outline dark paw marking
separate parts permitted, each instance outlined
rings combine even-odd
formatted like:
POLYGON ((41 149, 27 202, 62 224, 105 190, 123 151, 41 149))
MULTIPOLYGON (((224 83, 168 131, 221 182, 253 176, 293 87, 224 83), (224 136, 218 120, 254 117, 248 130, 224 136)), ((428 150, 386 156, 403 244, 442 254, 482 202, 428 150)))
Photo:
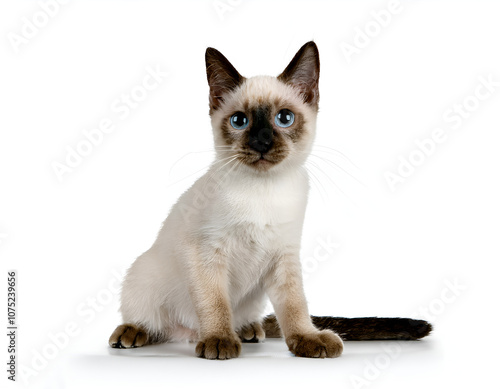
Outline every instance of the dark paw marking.
POLYGON ((148 340, 148 336, 146 332, 138 327, 134 325, 130 324, 124 324, 117 327, 110 337, 108 344, 113 348, 133 348, 140 347, 146 344, 148 340))
POLYGON ((260 323, 255 322, 241 328, 238 332, 239 337, 243 342, 250 343, 257 343, 265 339, 265 333, 260 323))
POLYGON ((301 357, 316 358, 331 358, 340 356, 343 350, 343 343, 339 336, 331 331, 327 330, 323 330, 316 333, 300 335, 293 335, 287 338, 286 341, 290 351, 297 356, 301 357))
POLYGON ((235 335, 234 337, 228 336, 220 336, 222 337, 215 336, 209 337, 202 340, 196 345, 196 352, 197 356, 202 358, 223 360, 238 357, 241 350, 241 342, 235 335))

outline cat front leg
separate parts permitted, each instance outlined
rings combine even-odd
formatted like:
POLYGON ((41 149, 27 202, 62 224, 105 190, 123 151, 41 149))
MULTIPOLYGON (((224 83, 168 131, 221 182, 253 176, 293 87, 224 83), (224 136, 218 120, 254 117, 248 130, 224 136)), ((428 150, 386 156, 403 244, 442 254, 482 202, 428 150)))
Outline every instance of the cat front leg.
POLYGON ((315 358, 336 357, 340 356, 343 350, 343 343, 340 337, 331 330, 318 330, 312 323, 308 310, 303 288, 302 278, 299 258, 298 254, 285 254, 277 258, 270 271, 265 278, 265 287, 268 295, 273 305, 278 322, 289 349, 295 356, 315 358))
POLYGON ((196 347, 196 355, 202 358, 223 360, 238 357, 241 350, 241 342, 233 327, 232 313, 228 293, 228 278, 225 258, 217 253, 208 260, 198 260, 191 266, 191 280, 190 291, 199 321, 200 339, 196 347))

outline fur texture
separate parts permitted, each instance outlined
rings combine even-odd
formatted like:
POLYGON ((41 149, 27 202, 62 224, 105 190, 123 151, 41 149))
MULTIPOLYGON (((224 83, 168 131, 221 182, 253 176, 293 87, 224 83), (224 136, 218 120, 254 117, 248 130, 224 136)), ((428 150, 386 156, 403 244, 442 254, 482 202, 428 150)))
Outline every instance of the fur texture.
POLYGON ((198 356, 213 359, 226 359, 239 356, 242 341, 259 341, 265 337, 261 324, 267 295, 274 306, 277 318, 267 332, 284 336, 291 352, 302 357, 334 357, 341 354, 343 348, 342 339, 325 325, 321 330, 314 325, 309 315, 303 290, 299 254, 302 228, 309 187, 307 174, 303 166, 314 140, 318 99, 319 57, 316 45, 311 41, 303 46, 282 74, 277 77, 261 76, 249 78, 242 77, 222 54, 210 47, 206 53, 207 75, 210 88, 209 104, 217 158, 206 174, 181 196, 165 221, 153 246, 136 260, 129 270, 123 284, 120 309, 125 324, 116 329, 109 342, 112 347, 134 347, 157 342, 183 340, 197 341, 196 352, 198 356), (283 108, 294 112, 295 120, 291 126, 282 129, 275 122, 275 117, 283 108), (248 129, 235 129, 230 124, 231 116, 238 112, 244 113, 249 120, 248 129), (253 145, 265 135, 266 150, 253 145))

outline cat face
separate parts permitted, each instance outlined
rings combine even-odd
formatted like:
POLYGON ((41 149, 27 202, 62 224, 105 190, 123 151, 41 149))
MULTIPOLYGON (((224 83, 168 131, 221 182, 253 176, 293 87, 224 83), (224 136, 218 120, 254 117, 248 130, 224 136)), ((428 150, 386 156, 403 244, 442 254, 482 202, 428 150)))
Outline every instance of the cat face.
POLYGON ((296 167, 304 162, 311 148, 314 135, 319 96, 318 86, 319 74, 319 56, 317 48, 313 42, 308 42, 300 49, 287 67, 278 77, 262 76, 247 78, 240 75, 237 71, 219 51, 209 48, 206 53, 207 76, 210 89, 210 112, 217 155, 220 160, 224 159, 238 161, 237 165, 255 172, 275 171, 288 167, 296 167))

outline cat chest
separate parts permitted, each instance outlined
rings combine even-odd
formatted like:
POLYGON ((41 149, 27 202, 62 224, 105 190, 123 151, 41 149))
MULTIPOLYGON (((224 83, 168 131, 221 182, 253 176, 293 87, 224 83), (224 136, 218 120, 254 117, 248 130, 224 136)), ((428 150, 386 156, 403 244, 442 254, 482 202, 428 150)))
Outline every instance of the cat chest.
POLYGON ((267 191, 263 190, 257 190, 247 193, 239 191, 229 192, 225 194, 220 204, 220 209, 223 213, 225 221, 234 224, 248 224, 256 226, 256 233, 264 230, 277 232, 291 223, 301 223, 304 214, 306 203, 306 194, 283 188, 280 190, 267 191))
POLYGON ((295 246, 299 244, 302 226, 303 212, 299 212, 296 205, 291 208, 282 203, 275 206, 256 204, 252 206, 243 206, 239 208, 234 208, 230 211, 226 210, 220 225, 216 228, 217 246, 222 247, 227 255, 236 264, 244 266, 246 272, 258 272, 264 268, 271 258, 278 256, 290 246, 295 246))

